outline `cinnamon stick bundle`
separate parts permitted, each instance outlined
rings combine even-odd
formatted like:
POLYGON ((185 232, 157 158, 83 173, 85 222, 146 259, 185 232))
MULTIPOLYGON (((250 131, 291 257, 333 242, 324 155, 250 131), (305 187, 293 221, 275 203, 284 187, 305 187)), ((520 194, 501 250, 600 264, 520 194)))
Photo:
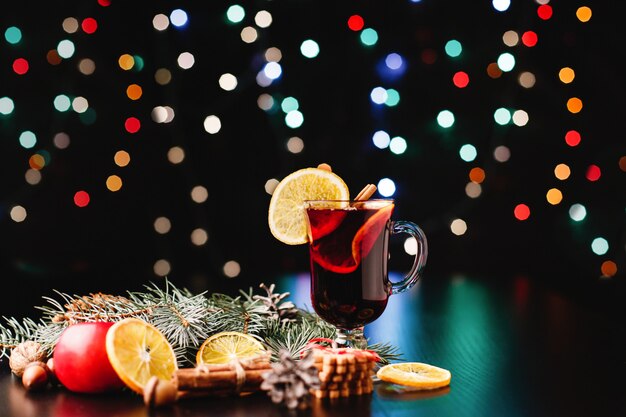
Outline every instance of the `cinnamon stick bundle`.
POLYGON ((251 369, 244 369, 242 373, 238 373, 236 369, 206 370, 202 368, 185 368, 177 370, 174 375, 174 381, 179 391, 204 391, 223 390, 228 389, 244 391, 254 391, 258 390, 263 380, 262 374, 272 369, 268 362, 265 367, 258 363, 251 369))
POLYGON ((260 386, 263 381, 263 374, 273 369, 268 359, 263 360, 235 362, 228 364, 201 365, 194 368, 183 368, 176 370, 170 381, 159 380, 155 375, 150 379, 144 388, 144 401, 146 405, 154 407, 171 404, 182 398, 190 398, 214 395, 228 395, 234 393, 248 393, 260 390, 260 386))

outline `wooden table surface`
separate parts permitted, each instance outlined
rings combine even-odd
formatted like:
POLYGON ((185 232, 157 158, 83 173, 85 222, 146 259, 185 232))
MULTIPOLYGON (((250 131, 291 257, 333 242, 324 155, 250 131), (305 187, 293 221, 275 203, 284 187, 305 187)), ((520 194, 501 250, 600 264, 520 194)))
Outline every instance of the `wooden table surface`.
MULTIPOLYGON (((0 362, 0 417, 126 417, 270 416, 442 416, 626 416, 626 331, 623 317, 578 301, 571 297, 542 286, 523 276, 500 280, 461 276, 439 277, 426 275, 410 292, 392 296, 385 312, 376 322, 365 328, 371 342, 385 341, 396 345, 406 361, 425 362, 448 369, 452 372, 451 386, 433 392, 403 391, 396 386, 377 381, 373 394, 336 400, 314 401, 310 409, 291 413, 271 402, 264 392, 241 397, 212 397, 182 400, 172 406, 156 409, 147 409, 139 396, 129 391, 103 395, 79 395, 56 387, 43 392, 26 392, 19 381, 10 374, 6 358, 0 362)), ((296 305, 309 307, 308 274, 278 277, 275 282, 281 291, 289 291, 296 305)))

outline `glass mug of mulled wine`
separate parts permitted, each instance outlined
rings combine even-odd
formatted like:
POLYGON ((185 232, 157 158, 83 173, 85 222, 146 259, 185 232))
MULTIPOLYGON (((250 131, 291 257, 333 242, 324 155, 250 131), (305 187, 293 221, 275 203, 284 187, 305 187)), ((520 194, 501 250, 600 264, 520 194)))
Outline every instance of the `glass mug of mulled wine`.
POLYGON ((419 226, 410 221, 390 220, 395 204, 393 199, 374 199, 370 200, 306 200, 304 206, 306 214, 309 243, 311 282, 311 303, 316 313, 325 321, 335 326, 337 330, 335 341, 339 347, 366 348, 367 341, 363 334, 364 326, 376 320, 385 310, 389 296, 407 291, 417 282, 426 263, 428 250, 426 236, 419 226), (417 252, 410 270, 399 282, 391 282, 388 277, 389 242, 390 236, 403 233, 412 236, 417 241, 417 252))

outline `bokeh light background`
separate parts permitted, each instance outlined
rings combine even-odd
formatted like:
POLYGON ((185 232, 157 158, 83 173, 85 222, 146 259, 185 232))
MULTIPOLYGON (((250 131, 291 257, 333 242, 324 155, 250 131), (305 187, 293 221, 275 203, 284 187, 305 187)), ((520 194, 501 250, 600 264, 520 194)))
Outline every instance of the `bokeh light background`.
MULTIPOLYGON (((605 296, 623 291, 626 268, 626 143, 623 132, 623 74, 615 63, 623 37, 615 2, 485 1, 343 1, 326 4, 309 0, 237 2, 79 0, 59 2, 8 2, 0 17, 0 271, 5 281, 38 298, 51 287, 68 291, 129 289, 166 278, 195 290, 218 289, 226 281, 242 287, 308 268, 306 247, 283 245, 272 237, 267 226, 267 209, 272 190, 280 179, 294 170, 327 162, 345 179, 354 196, 367 183, 378 184, 378 195, 397 199, 396 218, 419 222, 430 239, 429 275, 464 272, 497 278, 524 274, 571 289, 605 288, 605 296)), ((410 254, 415 247, 407 240, 401 247, 410 254)), ((31 302, 8 297, 7 303, 31 302)))

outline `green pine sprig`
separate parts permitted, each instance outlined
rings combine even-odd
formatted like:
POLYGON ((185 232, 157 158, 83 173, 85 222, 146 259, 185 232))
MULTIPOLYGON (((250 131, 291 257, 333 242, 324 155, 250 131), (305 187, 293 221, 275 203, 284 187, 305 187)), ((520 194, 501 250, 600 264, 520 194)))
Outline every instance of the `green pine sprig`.
MULTIPOLYGON (((225 331, 235 331, 250 334, 264 342, 271 352, 273 360, 278 360, 279 351, 286 350, 294 358, 299 358, 307 344, 313 338, 334 338, 334 328, 314 313, 297 307, 288 299, 289 293, 276 294, 274 285, 260 284, 265 294, 256 294, 251 287, 247 292, 240 289, 240 294, 235 297, 220 293, 207 294, 206 292, 195 294, 184 288, 179 288, 166 279, 163 288, 153 283, 145 286, 145 291, 128 292, 126 296, 102 294, 72 295, 56 291, 56 297, 44 297, 46 305, 35 307, 43 313, 38 322, 28 317, 22 320, 4 317, 0 325, 0 357, 8 357, 12 348, 27 340, 37 341, 51 354, 62 331, 70 324, 87 321, 118 321, 128 317, 137 317, 150 323, 160 330, 176 352, 179 366, 194 366, 197 349, 211 335, 225 331)), ((386 343, 377 343, 367 347, 381 356, 381 363, 387 363, 400 357, 396 348, 386 343)))

